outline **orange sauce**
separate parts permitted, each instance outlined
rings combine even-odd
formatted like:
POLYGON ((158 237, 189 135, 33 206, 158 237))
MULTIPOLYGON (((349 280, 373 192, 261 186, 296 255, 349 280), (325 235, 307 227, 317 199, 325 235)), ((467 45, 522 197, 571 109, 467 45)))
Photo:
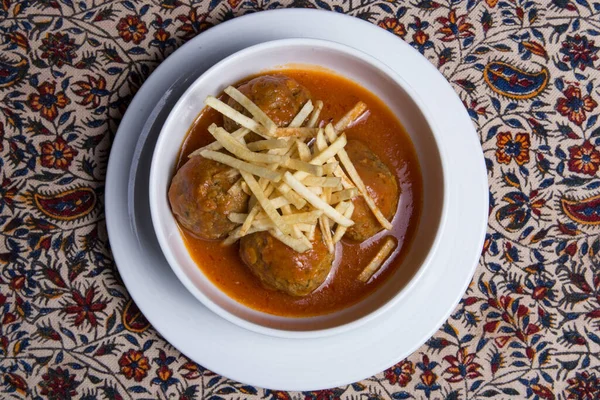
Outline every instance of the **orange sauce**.
MULTIPOLYGON (((390 169, 395 175, 399 184, 400 196, 397 212, 393 220, 393 231, 383 232, 362 243, 340 242, 336 249, 336 260, 327 281, 314 292, 304 297, 295 297, 263 287, 260 282, 240 260, 238 243, 227 247, 221 246, 219 241, 208 241, 196 238, 182 230, 182 236, 192 257, 202 271, 211 281, 232 298, 254 309, 276 315, 301 317, 327 314, 347 307, 356 303, 374 291, 400 267, 406 270, 406 282, 415 271, 401 262, 407 252, 415 234, 422 208, 422 183, 419 165, 412 142, 400 123, 383 102, 370 92, 346 78, 321 70, 298 69, 270 72, 276 74, 284 74, 296 80, 310 91, 313 99, 320 99, 325 103, 320 119, 336 121, 358 101, 362 100, 368 105, 370 112, 368 118, 346 131, 348 139, 361 139, 390 169), (358 282, 357 277, 381 246, 385 235, 394 235, 399 245, 381 270, 367 283, 358 282)), ((186 162, 188 154, 214 140, 206 128, 212 123, 222 124, 222 117, 212 109, 205 109, 199 115, 184 141, 178 162, 177 169, 186 162)))

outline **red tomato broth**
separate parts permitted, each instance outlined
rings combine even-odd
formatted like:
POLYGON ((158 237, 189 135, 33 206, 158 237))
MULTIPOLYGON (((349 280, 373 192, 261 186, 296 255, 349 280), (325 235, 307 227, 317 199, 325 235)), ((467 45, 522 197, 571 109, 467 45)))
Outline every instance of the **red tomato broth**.
MULTIPOLYGON (((283 71, 274 71, 269 74, 284 74, 296 80, 310 91, 314 100, 320 99, 325 103, 319 119, 336 121, 359 101, 366 102, 370 112, 368 117, 346 131, 348 139, 361 139, 389 168, 396 177, 400 192, 400 197, 392 231, 380 233, 362 243, 352 243, 344 240, 336 246, 336 258, 332 270, 326 282, 314 292, 304 297, 295 297, 263 287, 260 282, 241 261, 239 254, 239 245, 221 246, 220 241, 210 241, 199 239, 181 229, 182 236, 190 254, 199 267, 210 280, 231 298, 254 309, 275 315, 301 317, 327 314, 353 305, 373 292, 399 268, 403 268, 402 278, 406 284, 416 270, 413 266, 402 266, 402 260, 408 251, 416 232, 422 208, 422 178, 415 150, 409 137, 397 119, 382 101, 361 86, 336 74, 321 70, 287 69, 283 71), (388 235, 394 236, 399 245, 381 269, 365 284, 356 278, 382 245, 382 239, 388 235)), ((222 124, 222 115, 211 109, 203 109, 184 140, 176 168, 186 163, 188 154, 214 140, 206 128, 212 123, 222 124)))

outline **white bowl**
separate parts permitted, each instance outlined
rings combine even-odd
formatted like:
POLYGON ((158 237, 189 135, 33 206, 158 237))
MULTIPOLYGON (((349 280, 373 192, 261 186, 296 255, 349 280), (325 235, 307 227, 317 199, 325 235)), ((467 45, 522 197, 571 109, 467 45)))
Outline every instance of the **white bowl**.
POLYGON ((209 309, 233 323, 256 332, 285 338, 305 338, 336 334, 361 325, 384 312, 407 295, 427 266, 436 248, 446 215, 445 198, 447 192, 444 177, 445 162, 439 151, 436 137, 438 133, 424 106, 407 83, 387 66, 370 56, 344 45, 316 39, 284 39, 252 46, 226 58, 201 75, 188 89, 173 108, 162 129, 153 154, 149 186, 152 221, 161 249, 174 272, 187 289, 209 309), (188 253, 169 205, 167 194, 180 148, 188 130, 204 106, 206 96, 220 94, 228 85, 260 72, 276 69, 284 70, 287 64, 297 69, 302 64, 326 68, 358 83, 381 99, 397 117, 411 138, 419 160, 423 182, 423 198, 422 213, 417 231, 409 250, 397 271, 376 291, 355 305, 327 315, 297 318, 276 316, 251 309, 226 295, 206 277, 188 253))

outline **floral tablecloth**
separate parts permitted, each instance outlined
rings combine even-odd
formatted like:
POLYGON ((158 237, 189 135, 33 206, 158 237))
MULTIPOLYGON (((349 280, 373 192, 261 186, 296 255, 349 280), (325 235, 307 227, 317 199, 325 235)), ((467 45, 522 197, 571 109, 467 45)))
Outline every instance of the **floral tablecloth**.
POLYGON ((0 365, 2 398, 95 399, 237 399, 242 398, 281 399, 484 399, 488 398, 569 399, 600 399, 600 221, 600 89, 600 2, 589 0, 405 0, 343 0, 214 0, 191 3, 187 0, 116 1, 34 0, 1 0, 0 5, 0 365), (103 190, 109 149, 120 119, 134 94, 156 66, 182 43, 223 20, 247 13, 285 7, 311 7, 346 13, 376 24, 402 38, 424 54, 451 81, 477 127, 487 163, 490 188, 489 228, 479 267, 467 293, 443 328, 409 358, 367 380, 327 391, 295 393, 267 390, 231 381, 203 368, 177 352, 157 334, 131 300, 119 277, 109 250, 103 212, 103 190))

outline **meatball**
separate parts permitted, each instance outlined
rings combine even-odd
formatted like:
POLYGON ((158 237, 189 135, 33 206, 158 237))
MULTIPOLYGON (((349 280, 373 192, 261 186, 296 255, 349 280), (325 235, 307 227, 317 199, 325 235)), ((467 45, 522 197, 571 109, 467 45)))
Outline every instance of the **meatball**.
POLYGON ((245 264, 249 267, 253 274, 257 276, 266 287, 279 290, 293 296, 304 296, 312 292, 324 282, 330 272, 334 258, 334 254, 330 254, 323 240, 319 229, 317 229, 312 249, 302 253, 297 252, 273 237, 267 232, 259 232, 243 237, 240 242, 240 255, 245 264))
MULTIPOLYGON (((356 140, 349 140, 345 148, 359 175, 364 182, 368 192, 385 217, 389 220, 395 215, 399 197, 399 189, 395 178, 388 168, 363 142, 356 140)), ((363 197, 360 196, 353 199, 355 208, 352 217, 355 224, 346 231, 345 237, 355 241, 364 241, 383 229, 366 203, 363 197)))
MULTIPOLYGON (((237 89, 246 96, 270 117, 276 125, 283 127, 288 125, 304 105, 310 98, 310 94, 308 90, 293 79, 280 75, 264 75, 252 79, 244 84, 240 85, 237 89)), ((232 132, 240 126, 236 123, 228 118, 224 118, 224 125, 225 129, 232 132)), ((229 99, 228 104, 235 109, 249 115, 242 106, 232 99, 229 99)))
POLYGON ((228 214, 232 212, 247 212, 248 195, 241 191, 227 193, 238 178, 236 173, 228 166, 198 156, 190 159, 179 169, 171 182, 168 195, 172 210, 180 225, 194 235, 203 239, 221 239, 237 226, 228 219, 228 214))

